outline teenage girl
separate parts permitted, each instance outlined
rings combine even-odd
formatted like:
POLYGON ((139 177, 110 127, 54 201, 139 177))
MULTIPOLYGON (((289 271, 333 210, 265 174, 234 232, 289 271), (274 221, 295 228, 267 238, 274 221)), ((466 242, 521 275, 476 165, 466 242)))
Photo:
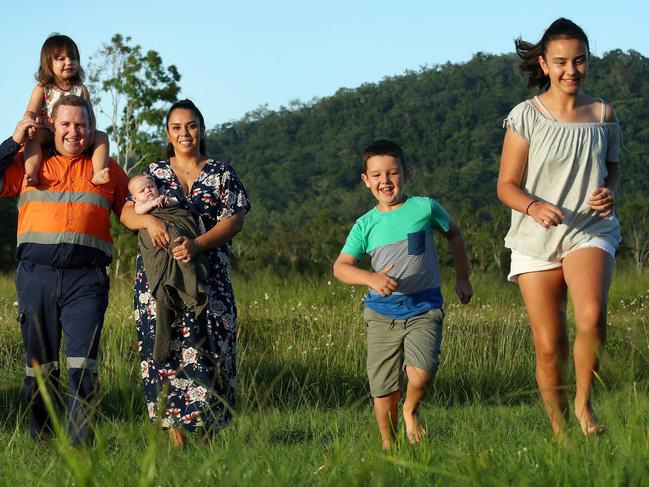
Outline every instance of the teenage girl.
POLYGON ((595 415, 591 399, 593 381, 598 369, 598 352, 606 337, 607 296, 615 261, 615 252, 620 240, 619 224, 614 212, 614 201, 620 175, 618 160, 621 135, 615 112, 602 100, 580 92, 587 75, 590 55, 588 38, 581 28, 569 20, 561 18, 551 24, 536 45, 517 38, 515 45, 522 62, 520 68, 529 74, 529 87, 539 87, 541 94, 516 106, 507 117, 498 184, 498 198, 512 210, 511 225, 504 244, 512 251, 510 280, 517 281, 529 315, 536 353, 536 379, 554 434, 561 435, 569 415, 566 376, 569 347, 566 325, 567 292, 573 303, 576 328, 573 350, 576 380, 574 411, 584 435, 602 434, 606 429, 595 415))
MULTIPOLYGON (((70 37, 64 35, 52 34, 47 38, 42 47, 40 57, 40 64, 36 77, 38 83, 33 90, 25 115, 36 119, 38 127, 34 135, 25 145, 25 174, 24 185, 38 185, 38 174, 42 158, 42 144, 51 142, 52 138, 51 126, 49 121, 52 109, 58 99, 67 95, 77 95, 90 102, 88 90, 83 84, 84 73, 79 63, 80 57, 78 47, 70 37)), ((94 114, 91 114, 91 122, 94 135, 94 142, 92 150, 93 173, 92 180, 93 184, 98 185, 104 184, 109 181, 108 158, 109 154, 108 139, 106 133, 94 130, 94 114)))

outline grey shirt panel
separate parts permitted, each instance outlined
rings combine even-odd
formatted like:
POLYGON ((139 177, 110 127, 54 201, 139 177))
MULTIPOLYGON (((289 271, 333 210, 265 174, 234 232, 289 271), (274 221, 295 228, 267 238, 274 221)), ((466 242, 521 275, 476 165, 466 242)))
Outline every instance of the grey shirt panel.
POLYGON ((404 240, 390 244, 381 246, 369 252, 373 269, 376 273, 390 264, 395 265, 387 274, 398 281, 397 288, 393 294, 415 294, 432 288, 441 287, 441 282, 435 244, 432 235, 422 230, 419 236, 424 239, 425 246, 422 252, 414 255, 409 254, 409 240, 404 240))

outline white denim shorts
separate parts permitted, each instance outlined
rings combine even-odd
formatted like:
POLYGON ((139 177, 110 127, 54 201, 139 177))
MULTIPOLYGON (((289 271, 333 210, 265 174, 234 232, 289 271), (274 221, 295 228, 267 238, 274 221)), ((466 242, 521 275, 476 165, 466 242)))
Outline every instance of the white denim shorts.
MULTIPOLYGON (((510 272, 507 279, 512 282, 517 282, 519 275, 525 273, 543 271, 557 268, 562 266, 562 260, 547 260, 532 258, 512 249, 511 254, 511 263, 510 272)), ((598 248, 603 250, 610 254, 615 260, 616 248, 608 242, 600 238, 594 238, 575 247, 570 251, 586 248, 598 248)))

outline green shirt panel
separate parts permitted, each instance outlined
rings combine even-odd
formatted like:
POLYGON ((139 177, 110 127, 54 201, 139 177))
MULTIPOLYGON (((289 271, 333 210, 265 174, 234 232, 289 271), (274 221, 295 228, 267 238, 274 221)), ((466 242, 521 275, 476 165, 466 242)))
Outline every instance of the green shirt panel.
POLYGON ((406 202, 394 211, 382 212, 375 207, 359 218, 351 229, 341 253, 352 255, 359 259, 364 255, 379 247, 408 239, 408 234, 423 230, 431 235, 433 229, 444 233, 448 232, 451 218, 444 208, 432 198, 416 196, 408 196, 406 202))

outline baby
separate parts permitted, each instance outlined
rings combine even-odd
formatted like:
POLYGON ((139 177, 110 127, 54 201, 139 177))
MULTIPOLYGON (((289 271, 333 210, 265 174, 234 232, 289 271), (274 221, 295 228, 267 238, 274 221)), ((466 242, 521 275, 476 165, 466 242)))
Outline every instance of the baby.
POLYGON ((133 177, 129 182, 128 188, 134 200, 134 209, 137 214, 145 214, 150 212, 156 208, 162 208, 172 206, 177 206, 178 202, 175 198, 160 194, 152 178, 145 174, 140 174, 133 177))
POLYGON ((152 177, 145 174, 140 174, 131 178, 128 187, 134 203, 134 209, 137 214, 150 214, 166 222, 171 243, 168 248, 155 247, 146 229, 138 230, 138 245, 143 262, 149 289, 156 301, 156 324, 153 357, 157 361, 164 361, 170 350, 172 334, 172 326, 180 314, 188 312, 188 308, 192 308, 197 317, 207 308, 208 300, 204 284, 208 274, 208 262, 206 254, 197 253, 189 263, 181 263, 175 260, 171 251, 177 238, 182 236, 193 240, 200 234, 193 216, 188 210, 179 206, 179 201, 175 198, 160 194, 152 177))

